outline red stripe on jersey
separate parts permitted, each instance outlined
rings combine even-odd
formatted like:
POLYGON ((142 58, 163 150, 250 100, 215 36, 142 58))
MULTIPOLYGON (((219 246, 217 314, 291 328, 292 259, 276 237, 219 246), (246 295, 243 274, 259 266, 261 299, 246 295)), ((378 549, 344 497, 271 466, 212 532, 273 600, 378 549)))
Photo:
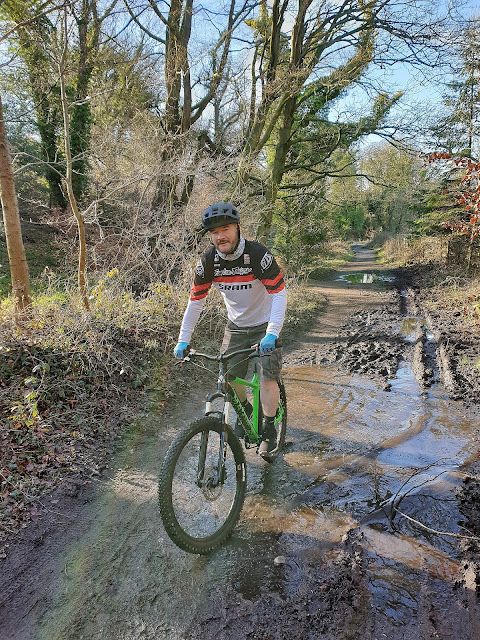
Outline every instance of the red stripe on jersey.
POLYGON ((192 287, 191 292, 194 293, 200 292, 206 289, 207 289, 207 292, 211 286, 211 282, 208 282, 203 284, 197 285, 193 284, 192 287))
POLYGON ((197 285, 193 284, 191 289, 190 300, 199 300, 205 298, 208 294, 211 287, 211 281, 203 284, 197 285))
POLYGON ((202 294, 203 293, 196 294, 192 292, 191 297, 190 295, 190 300, 194 301, 203 299, 204 298, 208 295, 209 290, 208 289, 202 294))
POLYGON ((278 284, 281 279, 282 281, 283 277, 281 273, 279 273, 275 279, 262 279, 262 283, 266 286, 274 286, 278 284))
POLYGON ((240 276, 222 276, 214 277, 214 282, 234 283, 235 282, 250 282, 256 279, 253 273, 248 275, 240 276))
POLYGON ((269 294, 273 294, 277 293, 281 291, 285 288, 285 285, 283 281, 282 281, 281 285, 275 289, 267 289, 267 291, 269 294))

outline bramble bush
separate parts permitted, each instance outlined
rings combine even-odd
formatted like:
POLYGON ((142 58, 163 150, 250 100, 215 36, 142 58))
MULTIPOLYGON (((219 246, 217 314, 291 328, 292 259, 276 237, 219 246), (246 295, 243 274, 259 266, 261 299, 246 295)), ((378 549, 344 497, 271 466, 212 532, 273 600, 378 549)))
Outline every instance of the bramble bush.
POLYGON ((54 281, 47 291, 34 299, 29 317, 20 326, 16 324, 12 300, 2 300, 0 307, 0 538, 11 530, 17 522, 28 521, 36 497, 56 486, 63 474, 81 471, 91 463, 84 450, 116 437, 123 422, 131 416, 151 373, 148 369, 149 361, 161 362, 176 333, 186 292, 160 283, 153 283, 142 296, 123 291, 116 283, 117 272, 108 272, 91 291, 91 311, 85 311, 76 293, 56 290, 54 281))

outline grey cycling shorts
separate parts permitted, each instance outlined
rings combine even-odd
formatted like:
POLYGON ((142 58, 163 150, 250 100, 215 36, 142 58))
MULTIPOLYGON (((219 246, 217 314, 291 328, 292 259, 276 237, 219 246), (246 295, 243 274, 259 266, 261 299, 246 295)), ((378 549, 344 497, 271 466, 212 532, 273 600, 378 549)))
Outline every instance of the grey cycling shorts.
MULTIPOLYGON (((258 358, 248 359, 247 354, 237 356, 228 361, 228 370, 230 377, 239 377, 245 379, 250 361, 256 363, 258 375, 260 381, 264 380, 268 381, 275 380, 279 380, 282 366, 282 354, 281 341, 277 339, 277 346, 275 350, 269 354, 258 358)), ((222 345, 220 350, 221 354, 226 354, 236 350, 247 348, 259 343, 266 336, 267 323, 253 327, 240 327, 229 321, 225 329, 222 345)))

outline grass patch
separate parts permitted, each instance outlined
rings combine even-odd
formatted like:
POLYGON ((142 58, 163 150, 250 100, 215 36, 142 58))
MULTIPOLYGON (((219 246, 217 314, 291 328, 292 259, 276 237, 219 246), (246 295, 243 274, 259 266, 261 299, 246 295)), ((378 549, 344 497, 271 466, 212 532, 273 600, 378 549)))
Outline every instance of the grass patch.
POLYGON ((322 280, 326 279, 336 270, 345 264, 345 262, 351 261, 354 257, 355 253, 352 249, 352 244, 345 241, 336 240, 326 244, 323 252, 317 266, 312 269, 309 274, 309 279, 314 280, 322 280))
POLYGON ((467 332, 480 333, 480 285, 478 278, 447 274, 445 270, 437 270, 433 273, 429 274, 428 287, 423 287, 426 294, 425 306, 429 311, 445 315, 455 326, 457 332, 467 332))
MULTIPOLYGON (((41 278, 46 268, 50 269, 57 269, 61 263, 60 252, 56 250, 52 244, 52 238, 55 234, 54 230, 44 225, 36 224, 28 222, 22 222, 22 232, 27 262, 31 281, 30 283, 31 289, 34 294, 40 292, 46 288, 48 282, 48 278, 41 278)), ((11 290, 11 277, 5 237, 0 237, 0 299, 8 296, 11 290)))
POLYGON ((447 236, 393 236, 392 234, 380 233, 366 246, 378 249, 378 260, 384 263, 387 263, 393 267, 412 265, 425 265, 430 264, 445 265, 448 247, 447 242, 447 236))
POLYGON ((310 325, 312 320, 315 319, 320 310, 324 307, 326 301, 325 297, 310 288, 303 282, 290 279, 287 283, 287 311, 281 337, 287 342, 302 330, 310 325))

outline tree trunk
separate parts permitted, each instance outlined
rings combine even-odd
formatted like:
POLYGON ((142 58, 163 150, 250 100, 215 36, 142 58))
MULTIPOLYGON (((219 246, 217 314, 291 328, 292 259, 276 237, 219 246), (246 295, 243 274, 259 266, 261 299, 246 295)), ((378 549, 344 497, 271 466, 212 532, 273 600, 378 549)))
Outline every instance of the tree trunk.
POLYGON ((4 121, 2 103, 0 98, 0 188, 8 256, 11 274, 12 290, 17 317, 24 315, 26 307, 31 303, 29 283, 28 269, 22 237, 18 204, 4 121))
MULTIPOLYGON (((184 143, 178 136, 189 130, 191 123, 191 101, 190 72, 188 62, 188 46, 191 34, 192 6, 192 0, 186 0, 184 7, 182 0, 171 0, 167 23, 164 71, 166 90, 166 101, 164 126, 165 132, 165 141, 160 160, 162 171, 174 165, 176 154, 181 153, 181 148, 184 143), (182 82, 184 91, 184 100, 183 109, 181 106, 182 82)), ((184 191, 180 200, 177 193, 178 177, 168 172, 158 178, 152 205, 153 209, 159 209, 164 216, 170 215, 176 205, 180 203, 188 194, 184 191)))
POLYGON ((287 100, 284 107, 281 126, 279 127, 277 143, 275 149, 275 153, 266 191, 266 197, 267 205, 261 213, 260 218, 260 222, 257 231, 257 237, 261 243, 266 243, 271 230, 278 192, 285 170, 286 158, 291 145, 291 136, 297 102, 297 98, 293 97, 287 100))
POLYGON ((64 127, 65 150, 66 164, 66 184, 69 202, 71 208, 77 223, 77 227, 79 236, 79 252, 77 278, 78 278, 78 287, 84 308, 88 310, 89 306, 87 291, 86 266, 86 240, 84 216, 79 209, 73 187, 72 174, 73 176, 73 167, 72 156, 70 146, 70 129, 67 98, 65 84, 65 72, 67 48, 67 32, 66 23, 67 17, 65 9, 65 31, 64 35, 65 41, 59 68, 60 85, 64 127))
POLYGON ((90 148, 92 121, 90 101, 88 96, 91 77, 98 57, 102 19, 98 17, 96 0, 83 0, 79 14, 75 17, 78 28, 78 53, 76 57, 74 103, 71 108, 70 129, 70 143, 73 167, 72 178, 73 190, 77 201, 81 202, 85 195, 89 181, 88 171, 89 167, 88 154, 90 148))
MULTIPOLYGON (((19 53, 26 65, 33 102, 35 108, 36 122, 40 136, 42 153, 45 164, 44 172, 48 184, 50 200, 49 204, 51 209, 65 209, 67 203, 62 190, 63 159, 58 152, 57 140, 61 124, 58 96, 54 88, 54 83, 51 72, 51 66, 47 51, 47 43, 52 41, 53 34, 48 22, 40 17, 26 27, 18 26, 17 37, 19 45, 19 53)), ((18 15, 13 9, 14 4, 6 8, 12 21, 18 24, 28 17, 27 5, 18 15)))

